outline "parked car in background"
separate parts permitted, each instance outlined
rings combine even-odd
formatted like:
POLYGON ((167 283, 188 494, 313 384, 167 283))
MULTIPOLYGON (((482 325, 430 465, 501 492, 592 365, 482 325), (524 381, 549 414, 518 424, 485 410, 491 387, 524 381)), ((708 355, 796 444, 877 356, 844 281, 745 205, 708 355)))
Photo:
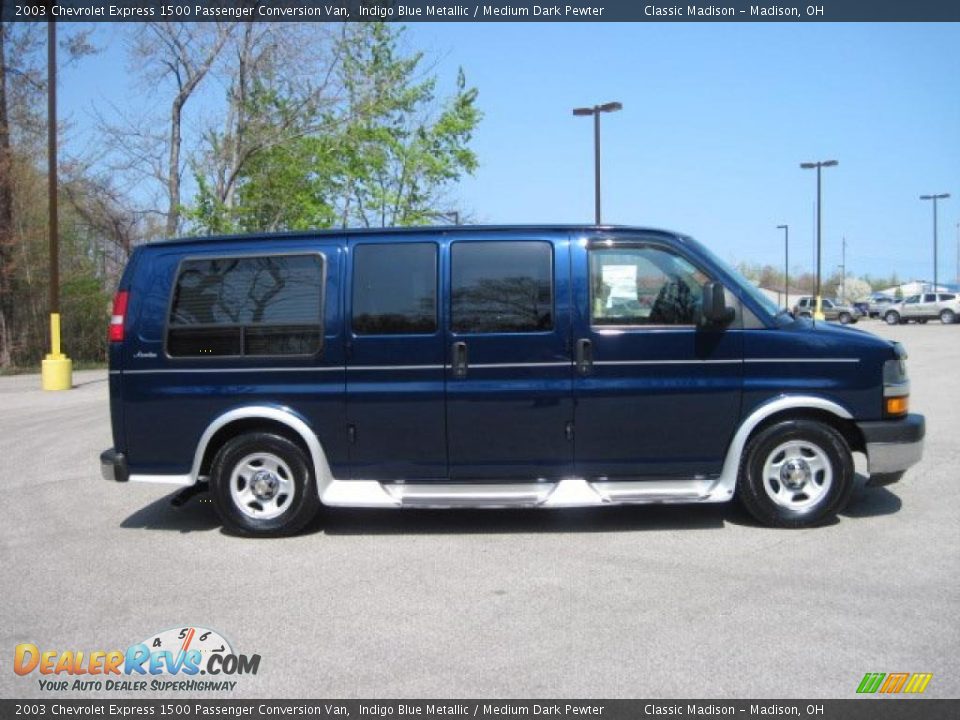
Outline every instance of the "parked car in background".
POLYGON ((927 293, 910 296, 901 302, 890 305, 884 312, 883 316, 886 322, 891 325, 901 324, 913 321, 923 324, 932 319, 938 319, 944 324, 954 324, 960 314, 960 299, 956 293, 942 293, 927 293))
POLYGON ((869 317, 869 302, 866 300, 862 301, 857 301, 851 304, 857 314, 861 317, 869 317))
POLYGON ((879 318, 884 316, 887 309, 897 302, 894 297, 880 293, 873 293, 868 300, 868 315, 872 318, 879 318))
MULTIPOLYGON (((843 324, 856 323, 860 316, 852 306, 841 304, 835 300, 821 298, 821 308, 826 320, 839 322, 843 324)), ((804 296, 799 299, 793 310, 793 314, 797 317, 813 317, 816 303, 814 297, 804 296)))

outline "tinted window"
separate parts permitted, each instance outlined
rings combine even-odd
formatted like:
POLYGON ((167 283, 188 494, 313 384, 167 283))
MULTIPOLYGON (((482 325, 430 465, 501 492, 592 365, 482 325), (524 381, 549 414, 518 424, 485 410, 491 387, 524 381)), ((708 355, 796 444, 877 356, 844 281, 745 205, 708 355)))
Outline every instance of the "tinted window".
POLYGON ((831 301, 827 299, 822 299, 821 302, 822 307, 826 309, 833 309, 835 304, 831 301))
POLYGON ((662 249, 648 246, 633 248, 595 248, 590 251, 591 297, 591 316, 593 325, 692 325, 695 321, 702 285, 708 278, 680 256, 662 249))
POLYGON ((553 328, 552 249, 548 242, 498 242, 460 242, 452 244, 451 267, 452 287, 451 294, 451 327, 456 332, 471 333, 522 332, 545 331, 553 328))
POLYGON ((918 303, 920 299, 920 295, 917 295, 909 297, 904 301, 907 304, 913 304, 918 303))
POLYGON ((243 257, 187 260, 181 264, 171 305, 166 348, 171 356, 267 355, 312 354, 320 350, 323 262, 319 255, 287 255, 283 256, 243 257))
POLYGON ((956 295, 954 294, 941 294, 940 296, 940 300, 943 301, 951 301, 955 299, 956 295))
POLYGON ((363 244, 355 247, 353 266, 353 331, 358 334, 393 334, 432 333, 437 330, 437 246, 433 243, 398 243, 394 244, 363 244))
POLYGON ((929 294, 925 294, 923 300, 923 302, 936 302, 936 295, 931 293, 929 294))

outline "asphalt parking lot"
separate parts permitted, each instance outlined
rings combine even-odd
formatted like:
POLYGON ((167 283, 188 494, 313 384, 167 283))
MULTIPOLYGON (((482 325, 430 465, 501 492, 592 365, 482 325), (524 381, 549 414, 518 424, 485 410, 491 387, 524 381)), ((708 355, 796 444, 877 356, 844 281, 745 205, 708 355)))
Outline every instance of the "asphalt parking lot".
MULTIPOLYGON (((269 541, 241 539, 222 532, 212 506, 200 498, 175 510, 169 487, 110 484, 99 478, 98 453, 110 443, 105 371, 76 372, 73 392, 43 393, 37 376, 0 377, 0 485, 6 505, 0 527, 0 646, 6 659, 0 674, 0 696, 7 698, 41 697, 36 675, 16 677, 10 663, 16 643, 31 642, 44 649, 118 650, 166 628, 195 625, 219 630, 238 652, 262 656, 258 675, 240 677, 235 692, 193 697, 803 697, 851 697, 865 672, 933 672, 926 696, 960 696, 960 528, 956 519, 960 497, 960 327, 935 324, 892 327, 870 320, 859 327, 906 343, 912 380, 912 409, 928 417, 925 460, 891 488, 858 488, 851 505, 836 523, 815 530, 787 531, 757 527, 736 505, 614 508, 583 511, 328 511, 301 537, 269 541)), ((70 697, 107 697, 101 693, 65 693, 70 697)), ((151 697, 119 691, 114 697, 151 697)))

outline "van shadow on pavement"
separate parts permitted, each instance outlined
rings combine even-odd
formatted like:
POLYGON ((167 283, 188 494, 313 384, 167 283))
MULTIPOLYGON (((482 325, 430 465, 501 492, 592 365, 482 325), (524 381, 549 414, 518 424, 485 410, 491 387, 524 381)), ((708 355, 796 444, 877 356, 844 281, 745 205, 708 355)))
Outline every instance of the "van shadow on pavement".
MULTIPOLYGON (((558 509, 407 509, 403 510, 334 508, 323 510, 303 534, 324 533, 334 535, 394 535, 623 532, 721 529, 727 524, 760 527, 736 502, 719 504, 622 506, 602 508, 558 509)), ((178 493, 172 493, 151 503, 130 515, 121 524, 122 528, 164 530, 185 533, 219 529, 221 523, 207 493, 198 494, 181 507, 173 507, 170 502, 178 493)), ((887 488, 866 488, 866 477, 858 475, 850 505, 840 514, 843 519, 861 519, 892 514, 901 510, 901 499, 887 488)))

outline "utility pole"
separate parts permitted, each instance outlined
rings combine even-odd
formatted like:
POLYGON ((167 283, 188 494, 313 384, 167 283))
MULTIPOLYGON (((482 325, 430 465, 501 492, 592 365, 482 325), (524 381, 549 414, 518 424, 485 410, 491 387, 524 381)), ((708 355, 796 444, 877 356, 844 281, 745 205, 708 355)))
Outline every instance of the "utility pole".
POLYGON ((821 293, 821 250, 822 246, 821 239, 822 194, 821 189, 821 170, 825 167, 833 167, 839 165, 837 160, 825 160, 827 161, 805 162, 800 164, 801 169, 816 169, 817 183, 816 239, 816 279, 814 320, 825 320, 822 310, 821 293))
POLYGON ((784 298, 784 307, 789 309, 789 224, 777 225, 777 229, 784 229, 785 262, 785 275, 784 298))
POLYGON ((950 198, 950 193, 942 193, 940 194, 921 195, 920 200, 931 200, 933 207, 933 269, 934 273, 933 284, 933 293, 938 292, 938 249, 937 226, 937 206, 938 200, 950 198))
POLYGON ((845 261, 846 243, 845 236, 842 236, 842 252, 841 275, 841 301, 846 303, 846 298, 845 291, 846 287, 845 283, 846 275, 846 265, 845 261))
POLYGON ((49 275, 49 302, 51 351, 41 362, 41 381, 43 390, 66 390, 72 388, 72 361, 60 351, 61 331, 59 299, 59 259, 57 151, 56 70, 56 22, 48 19, 47 26, 48 60, 48 191, 49 275))

